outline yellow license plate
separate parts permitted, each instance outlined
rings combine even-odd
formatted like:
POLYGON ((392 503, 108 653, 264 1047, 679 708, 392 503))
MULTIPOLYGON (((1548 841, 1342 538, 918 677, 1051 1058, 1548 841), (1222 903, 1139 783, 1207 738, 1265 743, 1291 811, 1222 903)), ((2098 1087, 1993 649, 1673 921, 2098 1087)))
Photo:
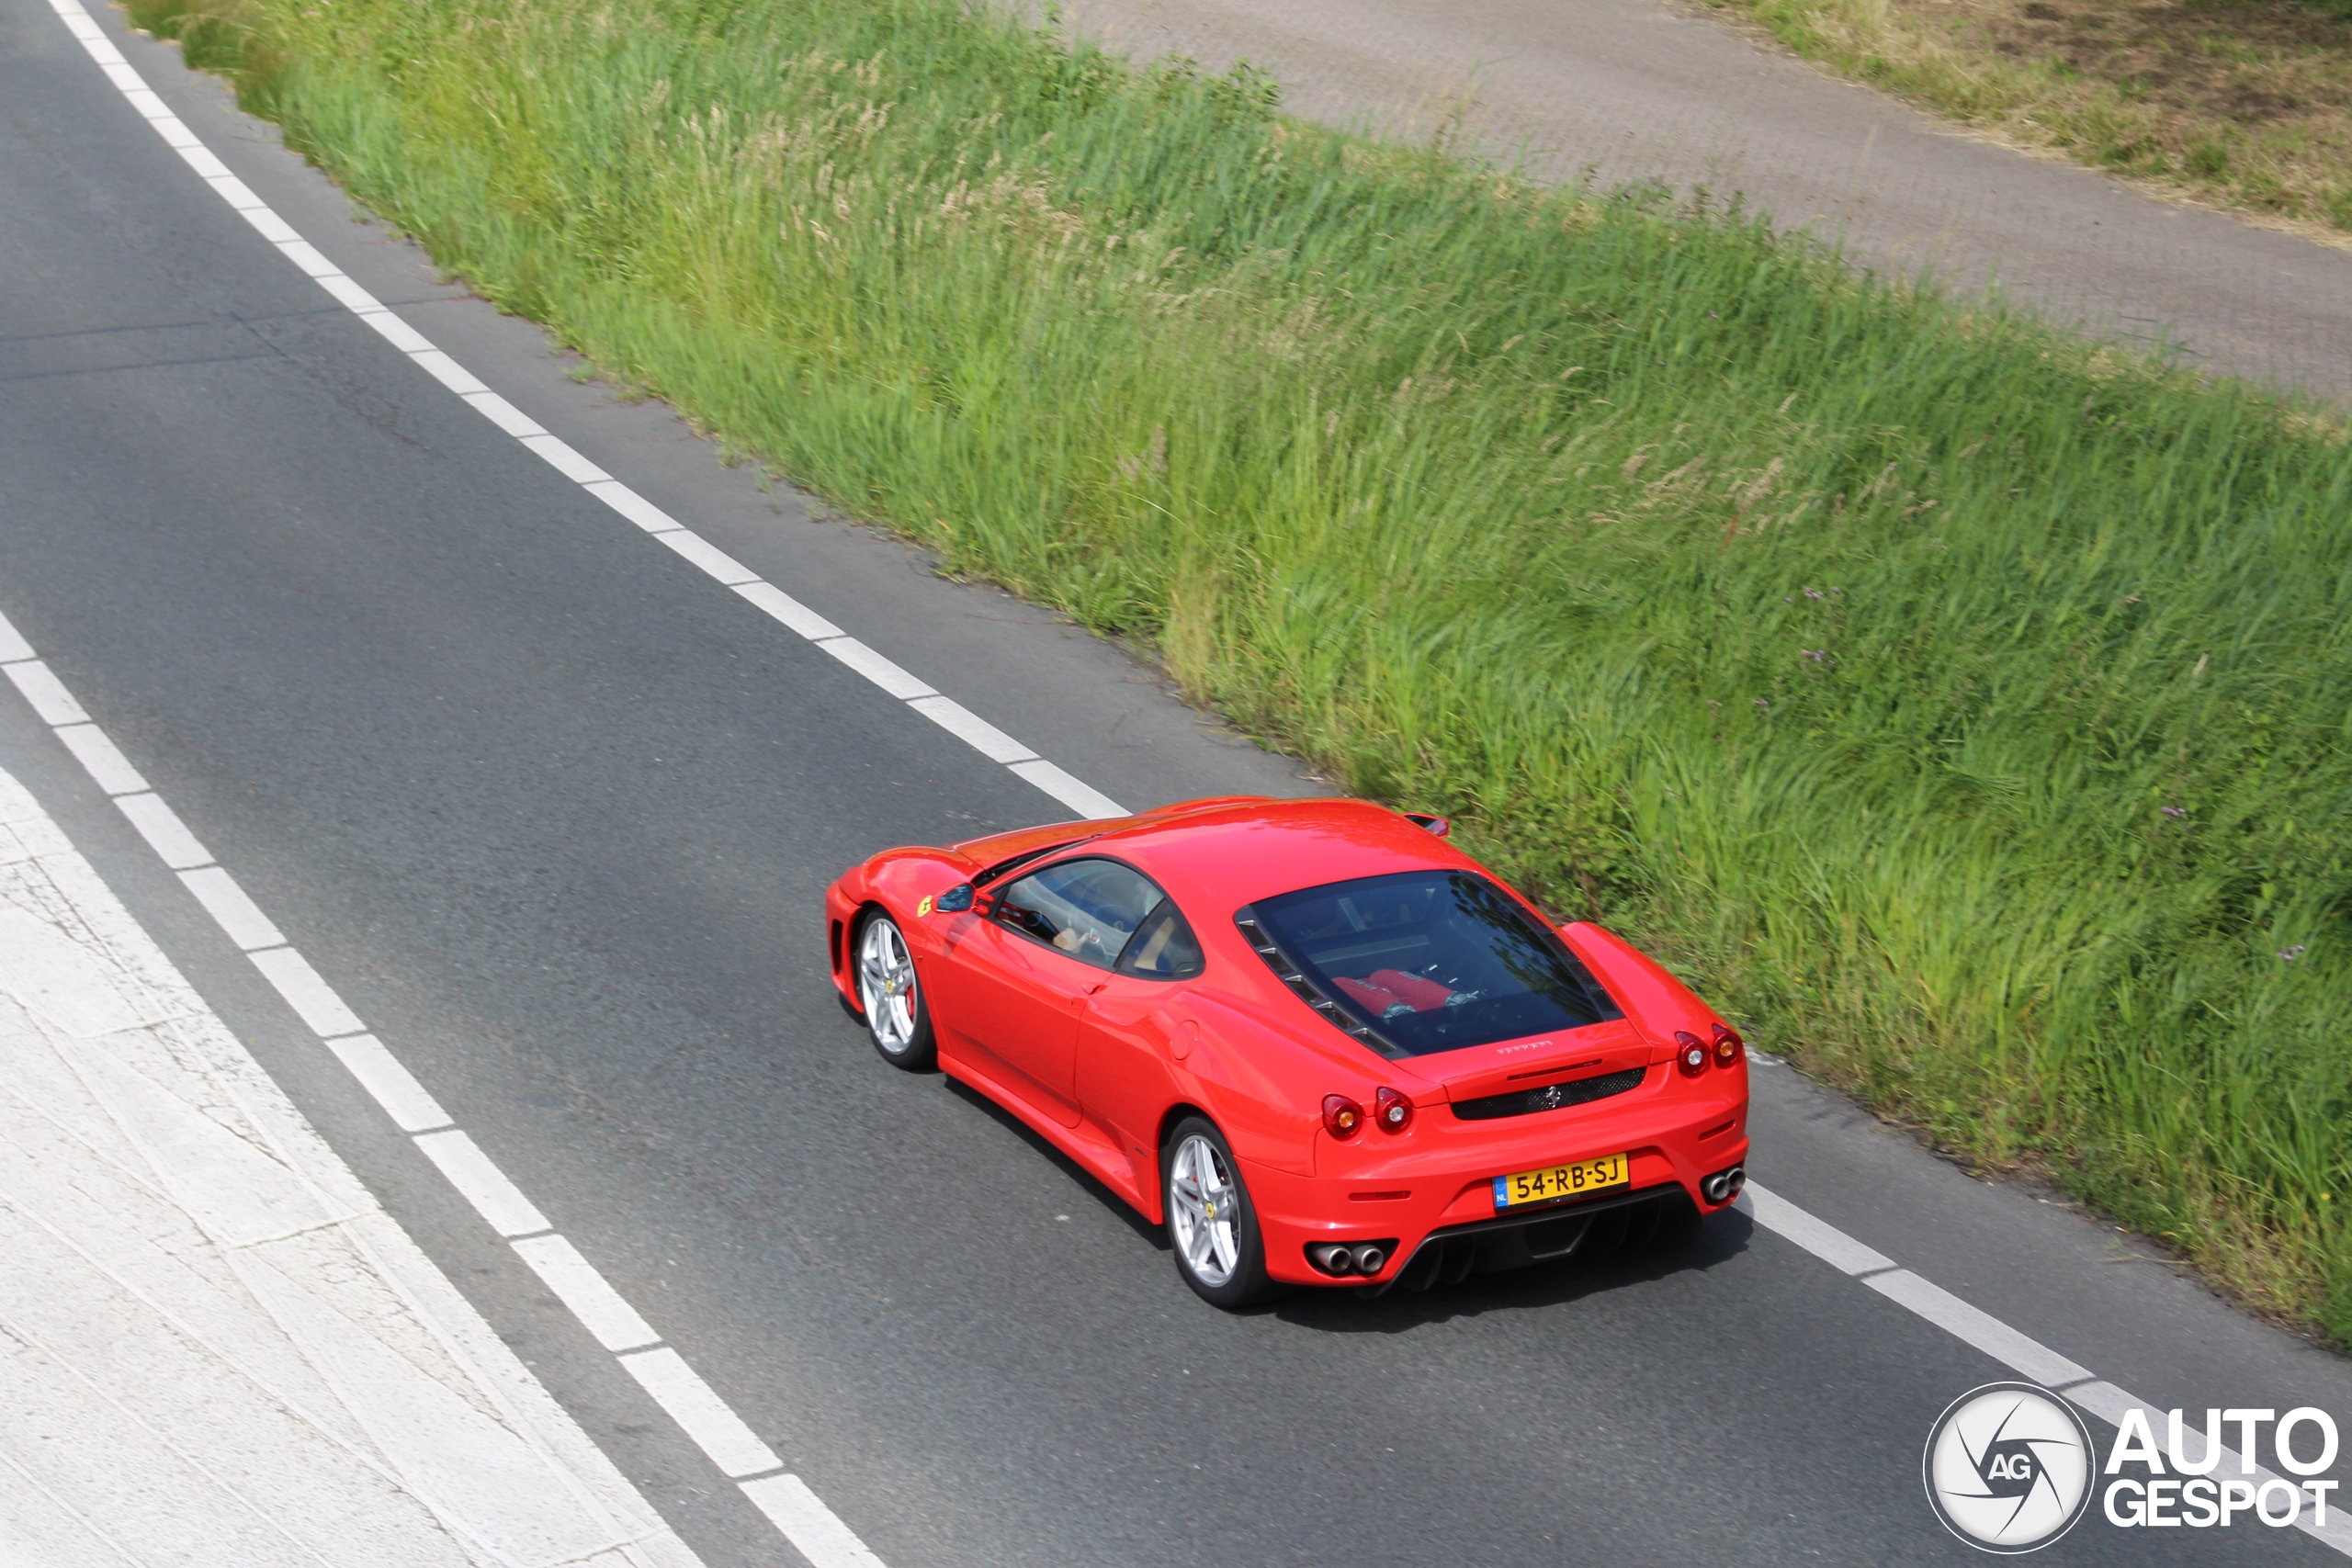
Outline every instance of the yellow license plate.
POLYGON ((1626 1185, 1630 1180, 1629 1155, 1622 1153, 1587 1160, 1540 1168, 1493 1179, 1493 1194, 1497 1211, 1557 1201, 1626 1185))

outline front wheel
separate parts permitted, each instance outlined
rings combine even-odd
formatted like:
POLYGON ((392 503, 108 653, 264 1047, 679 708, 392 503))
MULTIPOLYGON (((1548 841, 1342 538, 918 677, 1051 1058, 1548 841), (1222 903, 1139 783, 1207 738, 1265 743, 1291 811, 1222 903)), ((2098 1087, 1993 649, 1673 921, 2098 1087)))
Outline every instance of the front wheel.
POLYGON ((1254 1209, 1228 1145, 1212 1122, 1193 1116, 1181 1122, 1170 1135, 1163 1161, 1167 1225, 1180 1274, 1193 1292, 1216 1307, 1231 1310, 1251 1305, 1279 1293, 1280 1288, 1269 1276, 1254 1209))
POLYGON ((889 915, 876 911, 863 926, 858 945, 857 982, 864 1016, 876 1051, 892 1065, 910 1071, 928 1069, 936 1062, 936 1044, 928 1009, 903 932, 889 915))

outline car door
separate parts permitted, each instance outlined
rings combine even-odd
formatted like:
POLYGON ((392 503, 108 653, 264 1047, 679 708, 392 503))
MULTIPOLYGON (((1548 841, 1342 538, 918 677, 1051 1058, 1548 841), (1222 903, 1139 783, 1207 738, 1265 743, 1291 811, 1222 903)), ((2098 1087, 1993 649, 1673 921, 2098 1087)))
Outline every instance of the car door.
POLYGON ((1158 1182, 1157 1120, 1173 1097, 1175 1065, 1188 1055, 1198 1032, 1182 1008, 1192 982, 1203 973, 1204 958, 1197 938, 1173 901, 1161 899, 1137 929, 1083 1011, 1078 1043, 1078 1093, 1083 1113, 1128 1160, 1138 1192, 1151 1193, 1158 1182))
POLYGON ((989 894, 983 919, 943 953, 950 965, 940 1021, 972 1048, 1007 1071, 1007 1088, 1066 1126, 1079 1124, 1075 1053, 1082 1011, 1091 997, 1104 985, 1121 951, 1160 897, 1159 890, 1129 866, 1100 857, 1078 857, 1034 871, 989 894))

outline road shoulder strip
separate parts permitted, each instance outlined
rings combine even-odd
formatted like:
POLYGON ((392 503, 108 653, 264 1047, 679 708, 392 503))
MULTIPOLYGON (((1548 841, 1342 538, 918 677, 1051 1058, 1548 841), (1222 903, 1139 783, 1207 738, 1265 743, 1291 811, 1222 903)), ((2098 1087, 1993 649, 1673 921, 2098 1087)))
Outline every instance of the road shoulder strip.
POLYGON ((693 1568, 698 1561, 342 1163, 17 782, 0 773, 0 1387, 12 1419, 0 1423, 0 1509, 28 1562, 179 1561, 191 1541, 247 1568, 331 1562, 693 1568))

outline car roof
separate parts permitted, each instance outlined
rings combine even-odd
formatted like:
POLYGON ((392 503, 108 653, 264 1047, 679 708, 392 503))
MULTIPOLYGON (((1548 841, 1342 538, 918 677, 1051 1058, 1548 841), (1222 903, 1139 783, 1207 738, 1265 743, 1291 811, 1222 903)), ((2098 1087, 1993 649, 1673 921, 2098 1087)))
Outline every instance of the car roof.
POLYGON ((1181 806, 1110 827, 1073 852, 1107 854, 1129 861, 1161 884, 1179 905, 1227 911, 1271 896, 1345 880, 1417 870, 1470 868, 1476 863, 1396 811, 1372 802, 1330 798, 1223 803, 1187 810, 1181 806))

